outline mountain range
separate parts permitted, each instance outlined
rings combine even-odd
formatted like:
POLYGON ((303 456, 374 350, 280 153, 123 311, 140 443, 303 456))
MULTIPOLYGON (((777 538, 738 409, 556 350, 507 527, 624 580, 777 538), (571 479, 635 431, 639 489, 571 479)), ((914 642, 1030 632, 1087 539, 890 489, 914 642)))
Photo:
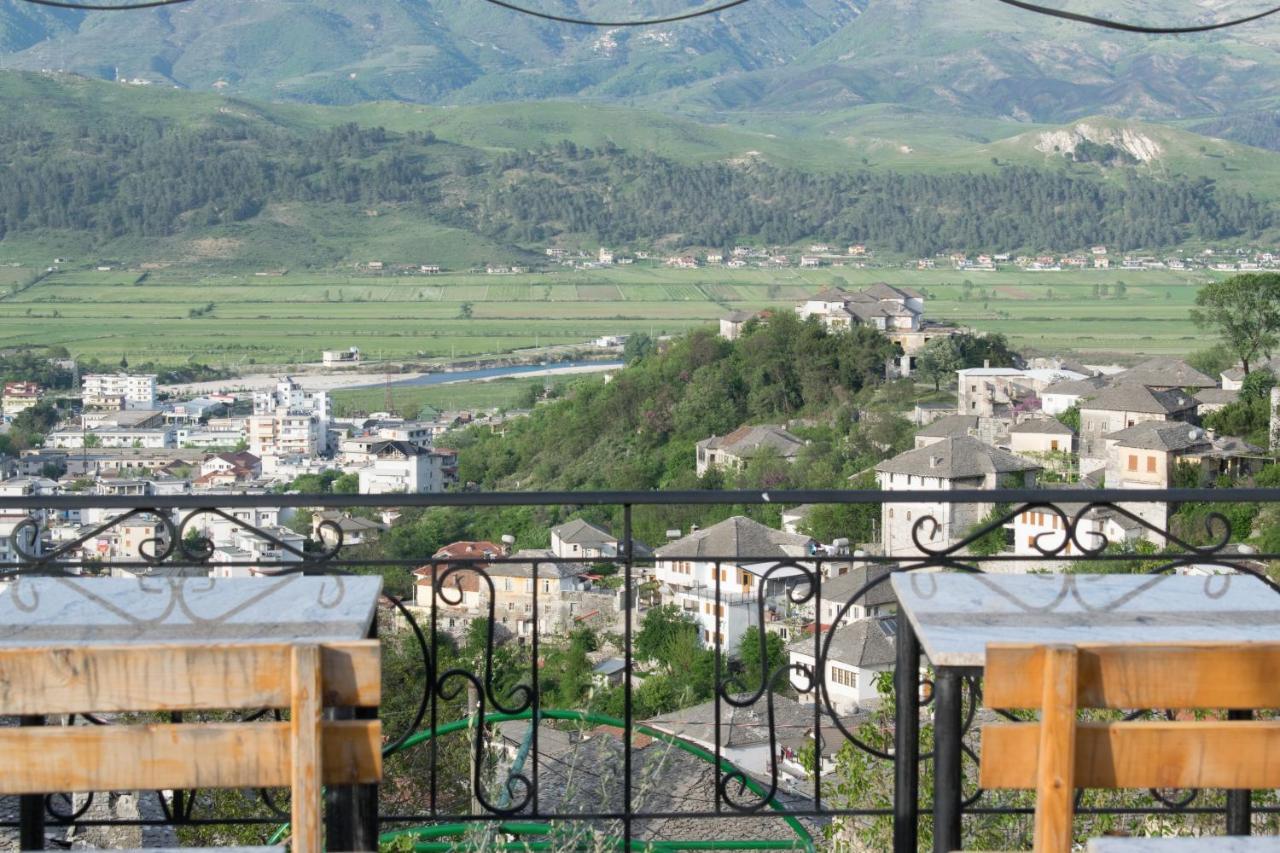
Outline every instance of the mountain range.
MULTIPOLYGON (((658 27, 598 29, 546 22, 474 0, 240 0, 236 3, 204 0, 148 11, 104 13, 65 11, 0 0, 0 69, 65 70, 103 79, 119 78, 262 99, 334 104, 381 100, 453 104, 580 98, 756 126, 825 123, 834 131, 857 126, 862 110, 885 105, 970 119, 1059 123, 1097 114, 1167 122, 1214 122, 1217 133, 1236 137, 1269 125, 1280 96, 1280 20, 1270 19, 1227 31, 1180 37, 1134 35, 1044 17, 983 0, 757 0, 716 15, 658 27)), ((1083 0, 1070 8, 1130 21, 1185 24, 1215 20, 1251 10, 1214 0, 1194 5, 1164 0, 1083 0)), ((696 4, 671 0, 529 0, 545 11, 617 19, 685 11, 696 4)))

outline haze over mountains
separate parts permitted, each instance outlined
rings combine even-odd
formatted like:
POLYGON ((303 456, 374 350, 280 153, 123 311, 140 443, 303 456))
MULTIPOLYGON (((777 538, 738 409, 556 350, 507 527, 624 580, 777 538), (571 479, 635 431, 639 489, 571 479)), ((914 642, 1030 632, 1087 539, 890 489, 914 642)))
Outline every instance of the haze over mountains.
MULTIPOLYGON (((1223 32, 1181 37, 1151 37, 1108 31, 1042 17, 982 0, 759 0, 710 18, 652 28, 604 30, 555 24, 520 15, 474 0, 207 0, 146 12, 94 14, 53 10, 5 0, 0 5, 0 63, 6 68, 67 70, 106 79, 118 76, 258 98, 340 104, 372 100, 455 103, 587 97, 710 116, 829 112, 882 104, 982 118, 1057 123, 1097 114, 1163 121, 1237 116, 1218 130, 1237 133, 1280 102, 1280 22, 1265 21, 1223 32)), ((1084 0, 1069 7, 1126 20, 1182 24, 1218 20, 1258 10, 1255 3, 1084 0)), ((612 18, 672 13, 696 4, 670 0, 532 0, 548 11, 612 18)))

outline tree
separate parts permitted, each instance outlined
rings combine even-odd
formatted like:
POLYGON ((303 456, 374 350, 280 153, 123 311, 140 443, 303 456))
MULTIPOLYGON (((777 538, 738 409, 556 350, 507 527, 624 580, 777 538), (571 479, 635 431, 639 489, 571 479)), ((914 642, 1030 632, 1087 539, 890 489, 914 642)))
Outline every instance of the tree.
POLYGON ((951 335, 932 339, 928 342, 917 360, 917 370, 923 378, 933 382, 936 391, 940 390, 941 383, 944 379, 949 381, 956 371, 964 367, 964 360, 958 343, 951 335))
POLYGON ((1079 401, 1070 407, 1056 416, 1060 423, 1070 428, 1078 434, 1080 430, 1081 423, 1080 408, 1079 401))
MULTIPOLYGON (((738 658, 743 668, 735 682, 742 690, 754 691, 762 682, 772 677, 788 660, 782 638, 774 632, 764 632, 765 656, 762 660, 760 646, 762 629, 757 626, 751 626, 743 633, 738 649, 738 658)), ((768 684, 769 689, 775 685, 768 684)))
MULTIPOLYGON (((1006 531, 1001 527, 996 527, 971 542, 968 546, 968 553, 980 556, 992 556, 1001 552, 1007 547, 1006 531)), ((982 519, 966 532, 966 537, 973 535, 983 528, 1001 518, 1008 513, 1009 507, 1005 504, 996 504, 982 519)))
POLYGON ((661 661, 679 640, 681 634, 692 634, 696 639, 698 626, 692 621, 684 617, 675 605, 665 605, 649 610, 646 614, 640 630, 636 635, 634 644, 636 656, 642 660, 661 661))
POLYGON ((458 317, 461 319, 471 319, 473 316, 473 303, 469 302, 463 302, 459 307, 458 317))
POLYGON ((1204 285, 1196 295, 1196 306, 1191 313, 1193 321, 1203 329, 1217 332, 1225 343, 1237 355, 1246 374, 1250 371, 1250 363, 1260 354, 1270 354, 1277 342, 1277 334, 1280 330, 1280 273, 1259 273, 1239 275, 1204 285))
POLYGON ((638 361, 653 352, 655 348, 655 344, 652 338, 646 333, 640 332, 632 334, 628 337, 623 347, 623 360, 628 364, 638 361))

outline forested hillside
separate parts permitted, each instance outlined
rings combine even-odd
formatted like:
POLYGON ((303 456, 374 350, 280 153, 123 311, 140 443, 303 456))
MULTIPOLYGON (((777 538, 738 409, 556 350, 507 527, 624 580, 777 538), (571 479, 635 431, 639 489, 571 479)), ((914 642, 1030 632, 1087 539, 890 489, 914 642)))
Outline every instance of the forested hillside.
POLYGON ((625 151, 609 143, 593 150, 567 142, 533 151, 500 153, 440 142, 429 130, 398 133, 351 124, 304 132, 222 117, 208 125, 182 127, 155 120, 121 120, 54 130, 23 121, 0 124, 0 236, 37 229, 61 229, 89 233, 100 239, 194 232, 221 224, 252 221, 269 204, 291 202, 349 205, 354 216, 373 205, 391 206, 490 238, 530 247, 564 236, 618 245, 725 246, 744 239, 784 245, 811 238, 840 242, 869 241, 896 252, 926 254, 960 248, 970 251, 1064 249, 1103 243, 1123 250, 1255 236, 1274 224, 1269 205, 1201 179, 1156 180, 1131 173, 1117 182, 1051 170, 1015 166, 984 174, 915 175, 859 170, 824 175, 752 161, 682 164, 651 153, 625 151))
MULTIPOLYGON (((878 461, 911 445, 913 427, 896 413, 909 406, 914 393, 910 383, 884 383, 884 359, 892 350, 883 336, 865 327, 831 334, 816 321, 803 322, 783 311, 764 323, 752 323, 737 342, 724 341, 710 329, 697 329, 659 349, 641 335, 630 344, 634 360, 608 383, 590 379, 573 385, 564 399, 537 406, 529 417, 511 422, 502 436, 480 426, 446 437, 459 452, 459 479, 487 490, 623 490, 733 488, 762 489, 875 487, 871 469, 878 461), (809 443, 792 464, 770 456, 757 457, 742 472, 695 473, 695 443, 714 434, 724 435, 747 422, 783 425, 809 443)), ((441 545, 455 538, 494 536, 499 529, 517 536, 523 546, 536 546, 559 517, 551 510, 521 508, 509 510, 428 511, 419 521, 397 525, 383 541, 392 555, 441 545)), ((694 522, 705 525, 735 514, 748 514, 777 525, 779 507, 672 507, 637 508, 636 532, 645 541, 661 542, 665 530, 694 522)), ((811 518, 817 536, 869 537, 875 508, 824 507, 811 518)), ((965 337, 961 344, 966 363, 1009 364, 1012 356, 1001 337, 965 337)), ((598 519, 618 526, 621 517, 598 515, 598 519)))

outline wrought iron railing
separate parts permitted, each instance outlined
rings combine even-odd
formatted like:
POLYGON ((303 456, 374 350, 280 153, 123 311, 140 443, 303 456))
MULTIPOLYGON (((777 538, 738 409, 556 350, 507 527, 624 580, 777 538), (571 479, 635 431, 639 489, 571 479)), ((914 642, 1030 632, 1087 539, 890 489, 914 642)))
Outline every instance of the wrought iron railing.
MULTIPOLYGON (((964 491, 584 492, 407 495, 0 496, 0 513, 30 513, 11 533, 0 575, 17 601, 25 578, 127 572, 147 584, 213 567, 218 546, 204 531, 211 524, 266 542, 281 561, 217 559, 218 570, 276 574, 404 573, 426 567, 411 594, 389 594, 379 633, 400 664, 386 667, 400 704, 384 707, 388 777, 379 791, 345 789, 328 792, 330 849, 365 849, 406 837, 421 849, 597 849, 795 849, 958 848, 969 838, 1024 838, 1029 799, 994 795, 976 789, 973 728, 980 703, 981 673, 922 671, 919 645, 906 619, 895 620, 893 682, 875 711, 841 714, 825 676, 837 625, 874 598, 886 606, 882 587, 893 573, 932 570, 974 572, 1039 561, 1063 572, 1137 569, 1156 574, 1209 567, 1255 576, 1277 593, 1265 566, 1280 556, 1234 549, 1232 522, 1223 511, 1200 512, 1194 536, 1155 525, 1134 504, 1277 505, 1280 490, 997 490, 964 491), (635 514, 682 507, 881 503, 891 498, 894 505, 985 504, 1002 508, 955 542, 936 542, 928 514, 912 521, 913 554, 701 554, 692 559, 712 569, 696 600, 712 604, 704 637, 713 657, 701 718, 641 720, 643 664, 636 651, 644 589, 653 592, 653 562, 634 554, 635 514), (346 552, 339 523, 320 521, 324 535, 306 547, 235 517, 236 509, 543 507, 561 516, 582 507, 613 507, 621 518, 617 556, 590 556, 585 562, 615 566, 621 579, 594 602, 615 593, 618 613, 591 614, 616 630, 620 667, 616 709, 594 704, 609 682, 573 707, 558 707, 543 667, 584 612, 564 607, 582 558, 535 555, 397 559, 346 552), (748 684, 724 633, 732 615, 716 604, 742 609, 745 624, 768 629, 777 604, 812 623, 795 638, 813 663, 760 668, 748 684), (1034 554, 973 557, 968 549, 1028 511, 1054 518, 1053 535, 1038 534, 1028 546, 1034 554), (155 525, 133 559, 86 558, 85 547, 129 522, 155 525), (1091 519, 1103 509, 1159 544, 1152 552, 1118 551, 1091 519), (822 607, 831 567, 867 569, 865 584, 844 593, 833 618, 822 607), (115 513, 61 542, 47 542, 48 521, 96 509, 115 513), (501 609, 507 566, 529 571, 526 609, 501 609), (467 656, 460 651, 458 612, 483 620, 467 656), (745 602, 731 572, 755 565, 756 590, 745 602), (810 753, 790 747, 798 730, 817 746, 810 753), (561 619, 551 637, 539 618, 555 611, 561 619), (742 720, 751 720, 751 738, 741 743, 742 720)), ((24 850, 51 844, 70 827, 170 827, 182 832, 279 837, 288 810, 265 790, 254 802, 190 791, 155 793, 155 816, 94 815, 92 796, 25 798, 13 813, 0 812, 0 827, 18 831, 24 850)), ((1146 798, 1080 802, 1084 819, 1213 821, 1238 834, 1273 818, 1279 809, 1261 795, 1153 792, 1146 798)), ((757 660, 768 661, 767 629, 758 631, 757 660)))

